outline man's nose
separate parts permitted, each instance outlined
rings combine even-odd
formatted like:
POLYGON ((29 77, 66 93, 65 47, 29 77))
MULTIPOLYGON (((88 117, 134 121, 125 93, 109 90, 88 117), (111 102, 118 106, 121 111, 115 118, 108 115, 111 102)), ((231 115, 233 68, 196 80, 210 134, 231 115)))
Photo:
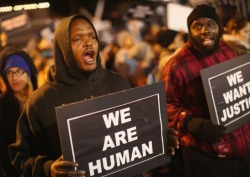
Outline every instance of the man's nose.
POLYGON ((92 42, 90 38, 88 37, 87 36, 84 40, 84 46, 88 46, 92 45, 92 42))
POLYGON ((209 30, 207 25, 203 25, 201 31, 201 33, 205 33, 209 32, 209 30))

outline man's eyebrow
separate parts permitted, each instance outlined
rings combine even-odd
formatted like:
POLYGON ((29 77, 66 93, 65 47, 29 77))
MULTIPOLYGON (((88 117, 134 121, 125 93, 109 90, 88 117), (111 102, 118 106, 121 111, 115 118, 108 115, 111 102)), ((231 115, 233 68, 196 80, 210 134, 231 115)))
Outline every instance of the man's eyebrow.
POLYGON ((193 25, 200 24, 201 24, 201 22, 196 20, 192 23, 193 25))

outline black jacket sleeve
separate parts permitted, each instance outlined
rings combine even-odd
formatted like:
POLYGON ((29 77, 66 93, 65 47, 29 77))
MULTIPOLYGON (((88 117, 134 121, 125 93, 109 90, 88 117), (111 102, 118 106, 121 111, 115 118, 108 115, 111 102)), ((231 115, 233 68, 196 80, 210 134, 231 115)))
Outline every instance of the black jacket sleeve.
POLYGON ((49 172, 50 166, 53 162, 46 155, 46 151, 42 145, 39 141, 39 138, 37 138, 39 131, 34 132, 32 128, 32 124, 37 122, 33 121, 33 122, 27 119, 25 112, 23 112, 17 124, 17 133, 16 142, 14 143, 9 146, 9 150, 10 158, 14 167, 18 170, 18 172, 24 176, 42 177, 49 176, 49 172))

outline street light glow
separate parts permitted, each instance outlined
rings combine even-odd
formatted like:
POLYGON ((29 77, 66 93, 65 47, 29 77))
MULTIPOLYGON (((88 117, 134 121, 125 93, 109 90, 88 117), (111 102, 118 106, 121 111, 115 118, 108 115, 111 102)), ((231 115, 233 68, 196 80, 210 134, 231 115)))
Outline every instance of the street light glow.
POLYGON ((11 6, 0 7, 0 13, 7 12, 15 11, 28 10, 43 9, 48 8, 50 7, 50 3, 48 2, 44 2, 40 3, 36 4, 37 3, 30 4, 26 4, 11 6))

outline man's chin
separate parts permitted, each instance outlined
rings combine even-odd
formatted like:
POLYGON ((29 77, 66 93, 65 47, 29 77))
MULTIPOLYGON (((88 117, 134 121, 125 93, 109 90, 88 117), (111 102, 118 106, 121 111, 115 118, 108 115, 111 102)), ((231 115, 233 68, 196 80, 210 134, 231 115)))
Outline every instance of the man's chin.
POLYGON ((95 70, 96 70, 97 67, 96 64, 92 64, 94 65, 89 65, 85 66, 85 67, 82 71, 86 72, 90 72, 89 73, 95 70))
POLYGON ((213 44, 215 45, 209 46, 204 46, 204 50, 203 51, 207 54, 211 54, 215 52, 217 48, 217 45, 213 44))
POLYGON ((213 40, 213 44, 212 42, 211 45, 204 45, 204 44, 200 42, 200 43, 194 39, 192 38, 190 38, 190 41, 192 45, 202 53, 206 55, 210 55, 215 52, 218 47, 219 41, 220 40, 213 40))
POLYGON ((206 55, 210 55, 216 51, 218 47, 218 43, 215 42, 213 45, 200 45, 198 48, 202 53, 206 55))

